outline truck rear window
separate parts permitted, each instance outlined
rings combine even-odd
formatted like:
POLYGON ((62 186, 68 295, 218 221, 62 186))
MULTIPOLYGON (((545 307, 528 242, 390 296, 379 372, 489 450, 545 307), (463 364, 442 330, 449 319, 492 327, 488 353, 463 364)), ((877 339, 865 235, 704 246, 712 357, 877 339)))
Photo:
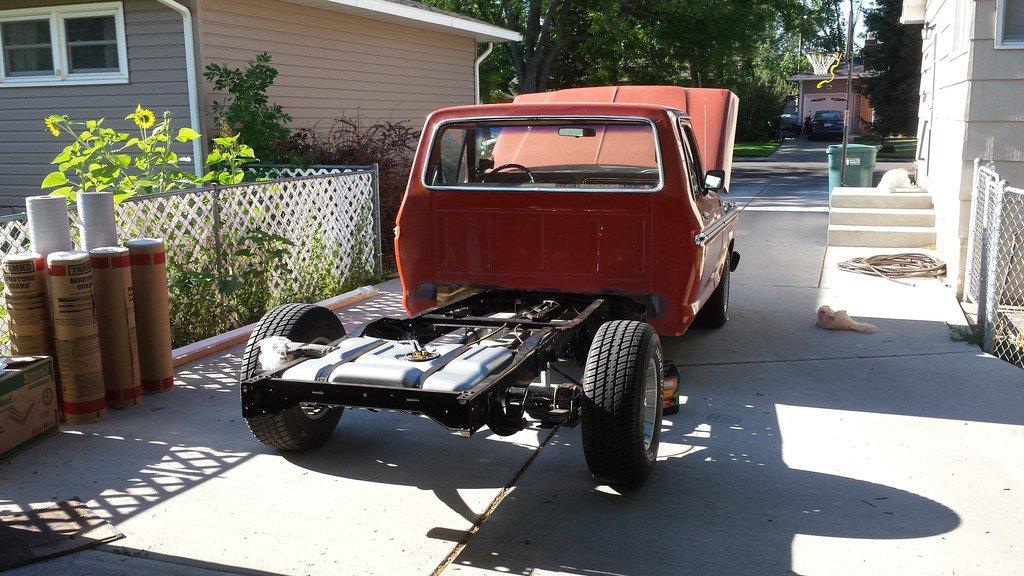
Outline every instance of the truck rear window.
POLYGON ((435 133, 423 182, 431 188, 597 191, 652 191, 661 186, 661 165, 653 126, 647 122, 632 120, 497 120, 445 123, 435 133))

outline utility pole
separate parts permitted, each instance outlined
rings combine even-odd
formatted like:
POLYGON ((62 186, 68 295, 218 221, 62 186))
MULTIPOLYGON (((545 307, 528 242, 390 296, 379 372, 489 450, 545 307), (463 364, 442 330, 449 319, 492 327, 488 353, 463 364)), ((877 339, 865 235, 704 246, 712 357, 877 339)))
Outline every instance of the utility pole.
POLYGON ((842 159, 840 177, 840 185, 846 187, 846 178, 849 137, 851 121, 852 80, 853 78, 853 42, 854 14, 855 10, 854 5, 854 0, 849 0, 850 6, 847 27, 846 50, 846 56, 848 67, 847 73, 846 96, 844 119, 842 159))

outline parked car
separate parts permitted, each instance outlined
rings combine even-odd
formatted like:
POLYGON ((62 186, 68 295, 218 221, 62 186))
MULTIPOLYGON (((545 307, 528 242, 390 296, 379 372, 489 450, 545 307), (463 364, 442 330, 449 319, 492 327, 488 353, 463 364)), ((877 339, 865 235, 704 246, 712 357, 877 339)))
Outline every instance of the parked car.
POLYGON ((844 131, 844 125, 843 112, 839 111, 825 110, 827 111, 816 111, 809 121, 808 135, 808 139, 813 140, 835 138, 841 139, 844 131))
POLYGON ((734 246, 737 206, 723 200, 729 182, 738 100, 729 90, 668 87, 607 87, 524 95, 511 104, 448 108, 431 113, 423 131, 397 221, 395 242, 404 303, 411 318, 377 318, 348 333, 330 310, 303 304, 284 305, 266 314, 245 348, 240 376, 243 415, 257 440, 282 450, 300 450, 319 444, 332 433, 346 406, 424 414, 467 437, 485 425, 501 436, 524 430, 526 414, 548 426, 582 426, 583 449, 589 469, 599 481, 619 486, 642 483, 655 463, 663 413, 680 378, 662 353, 659 335, 681 335, 695 322, 710 327, 722 327, 728 318, 731 273, 740 261, 734 246))
POLYGON ((779 134, 781 138, 792 137, 798 137, 802 134, 803 127, 799 117, 796 113, 790 112, 784 112, 779 117, 779 134))

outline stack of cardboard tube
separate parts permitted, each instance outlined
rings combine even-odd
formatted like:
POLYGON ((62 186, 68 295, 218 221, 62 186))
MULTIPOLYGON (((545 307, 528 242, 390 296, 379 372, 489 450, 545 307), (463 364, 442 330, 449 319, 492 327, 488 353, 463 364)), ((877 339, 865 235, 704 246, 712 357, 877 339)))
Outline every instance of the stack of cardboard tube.
POLYGON ((118 245, 112 194, 95 192, 78 195, 81 251, 73 250, 70 232, 70 219, 66 199, 54 196, 38 196, 26 200, 31 251, 5 256, 0 267, 10 319, 12 352, 19 355, 51 355, 56 360, 62 421, 79 424, 104 418, 107 408, 127 408, 139 404, 143 393, 165 393, 173 388, 173 375, 165 251, 163 239, 140 238, 118 245))

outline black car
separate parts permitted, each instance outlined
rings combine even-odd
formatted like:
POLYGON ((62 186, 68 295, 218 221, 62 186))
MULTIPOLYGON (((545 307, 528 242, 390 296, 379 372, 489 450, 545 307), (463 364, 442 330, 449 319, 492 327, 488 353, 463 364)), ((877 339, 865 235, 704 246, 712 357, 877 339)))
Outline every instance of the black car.
POLYGON ((843 113, 839 111, 817 111, 811 118, 808 124, 808 140, 814 140, 828 138, 842 138, 844 130, 844 124, 843 113))
POLYGON ((799 118, 797 114, 792 112, 784 112, 779 117, 779 132, 781 138, 790 137, 799 137, 802 132, 802 126, 799 118))

